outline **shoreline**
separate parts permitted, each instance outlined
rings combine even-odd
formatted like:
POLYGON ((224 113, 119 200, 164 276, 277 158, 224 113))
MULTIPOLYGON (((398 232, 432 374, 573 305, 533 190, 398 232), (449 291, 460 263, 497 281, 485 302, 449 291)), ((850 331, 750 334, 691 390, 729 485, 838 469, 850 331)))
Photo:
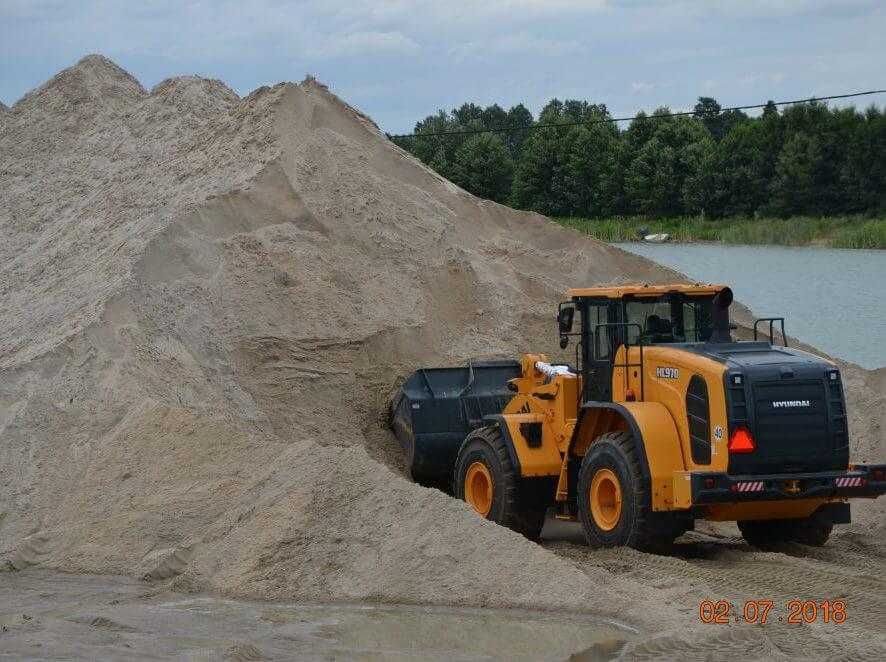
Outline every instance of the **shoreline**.
POLYGON ((728 218, 712 220, 701 217, 682 217, 651 219, 634 217, 590 218, 566 217, 552 217, 552 221, 607 243, 644 242, 639 238, 641 234, 669 234, 670 238, 666 243, 693 244, 760 245, 882 250, 886 248, 886 218, 869 218, 849 216, 815 218, 810 217, 776 218, 728 218))
POLYGON ((593 238, 618 248, 624 244, 634 244, 646 246, 667 245, 690 246, 718 246, 741 247, 769 247, 791 249, 804 249, 809 248, 848 251, 886 251, 886 247, 877 247, 873 248, 865 247, 849 247, 837 246, 824 242, 815 242, 803 244, 792 243, 788 244, 768 243, 729 242, 720 240, 690 238, 686 239, 678 239, 674 238, 661 242, 647 241, 643 239, 631 238, 611 240, 601 239, 589 234, 593 238))

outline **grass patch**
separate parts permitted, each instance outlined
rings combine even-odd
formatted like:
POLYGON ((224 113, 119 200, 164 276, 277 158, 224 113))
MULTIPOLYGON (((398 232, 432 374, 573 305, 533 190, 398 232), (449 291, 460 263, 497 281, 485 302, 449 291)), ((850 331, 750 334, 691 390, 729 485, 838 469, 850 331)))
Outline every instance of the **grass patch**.
POLYGON ((607 242, 635 241, 642 228, 651 233, 668 233, 676 242, 693 242, 708 241, 732 244, 761 244, 798 246, 817 245, 845 248, 863 248, 886 249, 886 219, 871 219, 855 216, 830 217, 754 218, 705 219, 698 217, 684 217, 652 219, 635 217, 623 217, 599 219, 577 218, 556 218, 556 222, 607 242))
POLYGON ((886 248, 886 219, 868 220, 860 225, 841 228, 839 232, 834 236, 832 246, 846 248, 854 248, 881 249, 886 248))

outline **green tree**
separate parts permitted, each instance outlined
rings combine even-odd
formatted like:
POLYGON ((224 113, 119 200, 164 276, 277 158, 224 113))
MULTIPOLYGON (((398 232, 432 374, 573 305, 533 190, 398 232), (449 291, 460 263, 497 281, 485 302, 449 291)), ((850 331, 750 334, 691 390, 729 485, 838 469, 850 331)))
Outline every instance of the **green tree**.
POLYGON ((515 171, 512 189, 511 202, 519 208, 528 209, 550 215, 559 215, 565 213, 568 207, 563 197, 563 153, 560 142, 560 131, 555 128, 533 130, 523 146, 521 157, 515 171))
POLYGON ((692 146, 697 143, 710 140, 710 134, 700 121, 683 117, 672 117, 667 107, 655 110, 652 118, 635 121, 628 130, 626 138, 632 158, 624 173, 624 190, 629 210, 634 213, 678 215, 684 213, 685 183, 690 175, 696 176, 699 149, 692 146))
POLYGON ((817 198, 815 184, 816 172, 821 160, 821 151, 817 138, 806 133, 796 133, 786 141, 777 162, 775 176, 771 185, 771 204, 774 211, 785 216, 793 214, 813 213, 817 211, 817 198))
POLYGON ((616 136, 606 125, 593 124, 586 127, 582 126, 574 127, 564 141, 565 155, 563 172, 564 180, 564 193, 568 207, 568 213, 572 215, 595 217, 609 213, 612 207, 609 191, 609 182, 614 177, 616 136))
POLYGON ((454 160, 454 154, 457 147, 457 142, 453 136, 427 135, 422 134, 434 134, 456 130, 457 126, 446 111, 440 110, 437 114, 429 116, 415 125, 413 132, 413 137, 406 138, 397 143, 445 177, 451 174, 448 168, 450 163, 454 160))
POLYGON ((682 189, 682 201, 684 210, 690 214, 716 216, 722 214, 723 196, 718 147, 711 137, 705 137, 686 146, 682 154, 683 166, 685 173, 682 189))
POLYGON ((719 185, 722 197, 722 212, 728 215, 752 215, 767 203, 768 187, 765 134, 762 122, 739 124, 728 132, 718 146, 719 157, 717 165, 719 178, 719 185))
POLYGON ((714 99, 710 97, 699 97, 698 102, 693 109, 696 117, 703 123, 715 140, 720 140, 724 134, 723 120, 721 116, 721 105, 714 99))
POLYGON ((840 178, 845 185, 847 210, 853 212, 886 212, 886 114, 874 107, 870 107, 854 128, 847 152, 847 160, 840 178))
MULTIPOLYGON (((519 104, 512 107, 508 110, 505 124, 509 127, 531 127, 534 123, 534 119, 532 114, 523 104, 519 104)), ((516 160, 519 156, 523 145, 529 134, 529 130, 520 130, 506 133, 502 136, 512 156, 516 160)))
MULTIPOLYGON (((818 156, 812 172, 813 189, 808 195, 807 201, 803 206, 803 213, 815 213, 820 214, 837 213, 845 208, 846 198, 840 175, 844 169, 852 136, 852 127, 857 119, 855 111, 851 109, 847 112, 837 109, 829 109, 823 102, 812 102, 788 107, 782 115, 785 142, 782 151, 786 148, 788 142, 800 133, 814 139, 818 156)), ((780 209, 778 201, 773 201, 776 207, 780 209)))
POLYGON ((499 129, 508 126, 508 112, 503 109, 499 104, 493 104, 483 109, 480 119, 484 127, 490 129, 499 129))
POLYGON ((675 150, 654 136, 644 144, 632 161, 625 176, 625 192, 635 212, 647 215, 666 215, 673 214, 679 206, 674 185, 674 176, 677 158, 675 150))
POLYGON ((513 170, 513 163, 510 153, 500 138, 496 134, 485 133, 471 136, 456 150, 455 161, 451 168, 452 181, 475 195, 500 202, 505 202, 510 193, 513 170))
POLYGON ((655 120, 651 120, 645 112, 640 111, 624 133, 624 137, 626 149, 633 155, 637 154, 642 147, 652 138, 655 132, 655 120))
POLYGON ((484 117, 484 109, 473 103, 466 103, 458 108, 452 110, 451 115, 454 122, 462 128, 466 128, 474 124, 481 128, 485 128, 484 117))
POLYGON ((748 120, 747 115, 740 110, 731 110, 723 111, 721 105, 714 99, 710 97, 699 97, 698 102, 694 107, 695 116, 701 121, 715 140, 720 141, 734 127, 748 120))
POLYGON ((547 125, 567 125, 560 129, 548 128, 534 130, 524 143, 515 174, 511 201, 517 206, 552 215, 597 215, 604 208, 605 186, 602 180, 604 173, 612 169, 611 145, 617 136, 617 129, 610 124, 600 123, 609 116, 605 106, 578 100, 561 101, 553 98, 542 110, 539 116, 539 123, 547 125), (578 122, 586 122, 587 126, 571 126, 578 122))
POLYGON ((759 213, 806 214, 870 213, 886 211, 886 116, 876 108, 861 114, 851 108, 835 109, 818 102, 798 104, 781 111, 770 101, 758 118, 750 118, 740 111, 724 111, 715 98, 700 97, 693 117, 672 117, 666 107, 655 110, 651 116, 641 113, 623 132, 613 123, 600 123, 610 118, 604 105, 576 99, 552 99, 539 113, 539 123, 568 126, 539 130, 529 110, 520 103, 506 111, 496 103, 484 108, 471 102, 430 116, 415 125, 415 137, 396 139, 399 144, 446 177, 479 194, 498 200, 504 200, 510 158, 510 203, 552 215, 656 214, 750 215, 759 213), (525 126, 525 130, 496 132, 493 139, 451 132, 525 126))

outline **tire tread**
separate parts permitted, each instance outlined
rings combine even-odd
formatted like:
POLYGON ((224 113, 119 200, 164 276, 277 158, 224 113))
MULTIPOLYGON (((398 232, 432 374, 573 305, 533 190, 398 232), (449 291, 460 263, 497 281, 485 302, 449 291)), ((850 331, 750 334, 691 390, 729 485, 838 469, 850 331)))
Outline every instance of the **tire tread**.
POLYGON ((482 444, 487 446, 498 460, 501 473, 501 480, 503 492, 502 515, 496 522, 517 532, 532 540, 539 539, 545 516, 545 509, 532 504, 522 488, 522 479, 512 462, 498 424, 479 428, 468 435, 459 452, 453 479, 453 493, 463 499, 462 470, 462 457, 468 454, 475 444, 482 444))
MULTIPOLYGON (((634 488, 633 493, 635 506, 633 516, 633 524, 620 544, 641 550, 656 551, 668 547, 686 528, 682 523, 669 513, 657 513, 652 511, 650 486, 644 476, 633 434, 627 430, 602 434, 593 441, 582 460, 578 485, 584 485, 583 475, 595 460, 596 449, 602 448, 601 443, 613 447, 623 458, 628 468, 634 488)), ((587 513, 588 524, 583 523, 588 542, 593 546, 601 546, 590 526, 591 515, 587 513)), ((624 490, 630 486, 621 486, 624 490)))

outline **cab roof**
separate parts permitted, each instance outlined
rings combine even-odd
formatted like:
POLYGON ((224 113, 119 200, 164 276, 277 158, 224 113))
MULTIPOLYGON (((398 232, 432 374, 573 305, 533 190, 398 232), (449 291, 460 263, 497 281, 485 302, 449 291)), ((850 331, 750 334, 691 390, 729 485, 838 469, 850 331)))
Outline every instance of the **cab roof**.
POLYGON ((586 297, 599 298, 619 299, 629 295, 637 297, 658 297, 672 293, 679 293, 691 296, 697 296, 714 295, 727 288, 724 284, 704 284, 700 283, 688 284, 653 285, 645 284, 621 284, 612 286, 585 288, 572 288, 567 291, 567 298, 582 298, 586 297))

